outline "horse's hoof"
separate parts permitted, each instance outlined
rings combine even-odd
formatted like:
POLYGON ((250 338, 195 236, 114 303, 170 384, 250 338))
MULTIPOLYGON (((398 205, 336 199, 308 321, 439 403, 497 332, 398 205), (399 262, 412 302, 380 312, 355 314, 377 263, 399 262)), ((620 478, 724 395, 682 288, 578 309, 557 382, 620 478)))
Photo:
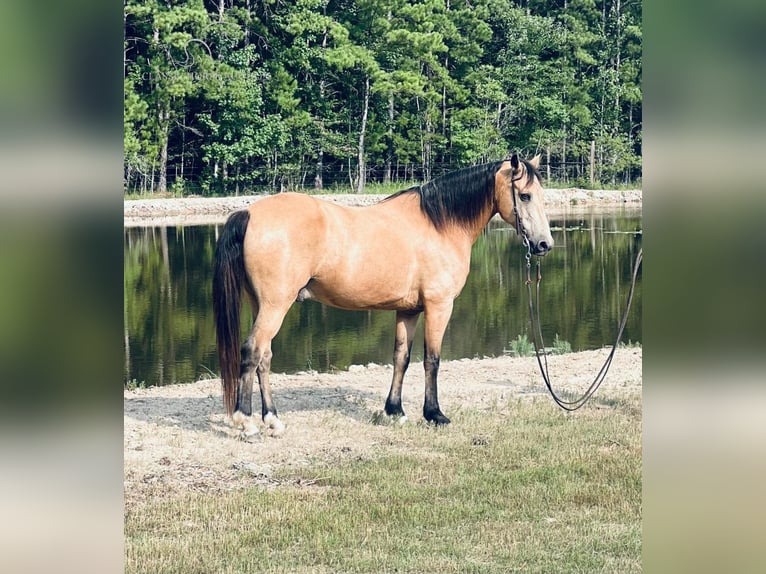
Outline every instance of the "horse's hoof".
POLYGON ((444 426, 450 424, 450 419, 446 417, 443 413, 437 411, 437 412, 429 414, 425 416, 427 422, 432 424, 436 426, 444 426))
POLYGON ((400 404, 394 406, 387 401, 384 408, 384 414, 393 419, 397 417, 401 417, 406 416, 400 404))
POLYGON ((374 425, 388 425, 388 416, 383 410, 379 410, 372 413, 370 418, 370 422, 374 425))
POLYGON ((267 413, 263 420, 265 425, 269 428, 269 432, 270 436, 274 437, 278 437, 282 435, 285 431, 285 427, 281 420, 277 416, 272 413, 267 413))
POLYGON ((373 425, 388 426, 396 424, 402 426, 408 422, 408 419, 404 413, 392 414, 387 413, 384 411, 377 411, 372 414, 370 421, 373 425))
POLYGON ((238 411, 234 413, 231 419, 232 424, 240 429, 240 439, 250 442, 260 440, 260 431, 257 423, 254 418, 238 411))
POLYGON ((243 430, 239 434, 239 440, 245 442, 252 443, 261 442, 262 438, 260 432, 250 433, 243 430))

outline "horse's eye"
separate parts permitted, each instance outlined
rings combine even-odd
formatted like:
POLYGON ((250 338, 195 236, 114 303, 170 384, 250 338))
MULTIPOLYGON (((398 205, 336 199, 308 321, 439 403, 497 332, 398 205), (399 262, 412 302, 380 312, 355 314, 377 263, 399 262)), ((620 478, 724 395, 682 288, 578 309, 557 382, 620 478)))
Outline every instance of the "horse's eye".
POLYGON ((532 196, 528 193, 521 193, 519 196, 521 200, 522 201, 526 202, 530 201, 531 197, 532 196))

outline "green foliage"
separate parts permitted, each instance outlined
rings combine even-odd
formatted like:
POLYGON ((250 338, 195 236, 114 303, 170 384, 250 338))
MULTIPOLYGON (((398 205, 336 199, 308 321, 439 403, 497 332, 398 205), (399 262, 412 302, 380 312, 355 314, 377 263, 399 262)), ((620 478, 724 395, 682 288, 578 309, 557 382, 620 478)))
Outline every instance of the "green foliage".
POLYGON ((534 352, 534 345, 528 338, 526 334, 519 334, 516 338, 510 342, 511 352, 516 356, 520 357, 531 356, 534 352))
POLYGON ((126 0, 125 7, 124 114, 125 192, 164 192, 169 189, 224 194, 261 190, 322 189, 343 183, 425 180, 451 169, 497 159, 513 149, 529 154, 542 151, 550 160, 543 173, 564 184, 624 186, 641 178, 642 48, 641 3, 584 0, 527 2, 524 7, 510 0, 372 0, 204 3, 200 0, 126 0), (593 183, 590 178, 590 142, 595 142, 593 183))
POLYGON ((571 344, 567 341, 560 339, 559 335, 557 332, 553 343, 553 354, 563 354, 572 352, 571 344))
POLYGON ((136 378, 126 382, 124 386, 125 390, 132 391, 138 389, 145 389, 147 384, 143 380, 139 382, 136 378))

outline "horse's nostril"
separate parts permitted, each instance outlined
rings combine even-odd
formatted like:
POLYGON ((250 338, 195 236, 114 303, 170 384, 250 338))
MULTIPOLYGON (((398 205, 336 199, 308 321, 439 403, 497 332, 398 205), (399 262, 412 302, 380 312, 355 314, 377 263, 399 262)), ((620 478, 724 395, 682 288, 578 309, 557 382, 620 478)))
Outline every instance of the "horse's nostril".
POLYGON ((547 242, 545 241, 540 241, 538 244, 538 250, 542 252, 546 252, 549 250, 549 246, 547 242))

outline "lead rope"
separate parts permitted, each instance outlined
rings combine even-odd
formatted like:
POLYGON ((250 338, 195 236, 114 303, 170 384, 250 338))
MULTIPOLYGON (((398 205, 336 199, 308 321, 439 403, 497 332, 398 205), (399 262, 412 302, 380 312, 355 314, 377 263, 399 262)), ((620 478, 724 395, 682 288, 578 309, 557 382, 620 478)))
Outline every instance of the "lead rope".
POLYGON ((565 411, 574 411, 584 406, 593 395, 604 380, 611 365, 617 347, 622 337, 632 302, 638 271, 642 261, 642 247, 637 253, 632 273, 631 284, 628 295, 625 311, 620 322, 615 341, 607 358, 591 384, 582 396, 572 401, 565 400, 558 396, 553 389, 548 370, 547 355, 541 329, 541 325, 539 312, 540 304, 541 262, 537 259, 535 311, 533 307, 531 270, 531 245, 525 230, 521 226, 520 218, 516 204, 516 194, 515 181, 520 178, 511 179, 511 187, 517 231, 521 235, 523 244, 527 250, 525 257, 527 274, 525 283, 528 291, 528 306, 531 326, 533 333, 533 342, 538 365, 545 384, 555 403, 565 411), (539 336, 540 346, 536 343, 539 336))
POLYGON ((565 400, 558 396, 553 389, 548 370, 547 355, 540 325, 539 309, 541 274, 540 270, 541 266, 538 259, 537 265, 536 290, 535 305, 537 311, 533 310, 531 281, 529 266, 527 270, 528 305, 533 334, 533 341, 537 360, 540 371, 546 385, 554 401, 561 408, 567 411, 573 411, 583 407, 596 391, 606 377, 618 345, 622 337, 632 302, 638 270, 642 261, 642 249, 639 249, 634 265, 625 311, 620 322, 617 334, 611 350, 604 363, 589 387, 581 397, 572 401, 565 400), (540 347, 537 342, 539 336, 540 347))

